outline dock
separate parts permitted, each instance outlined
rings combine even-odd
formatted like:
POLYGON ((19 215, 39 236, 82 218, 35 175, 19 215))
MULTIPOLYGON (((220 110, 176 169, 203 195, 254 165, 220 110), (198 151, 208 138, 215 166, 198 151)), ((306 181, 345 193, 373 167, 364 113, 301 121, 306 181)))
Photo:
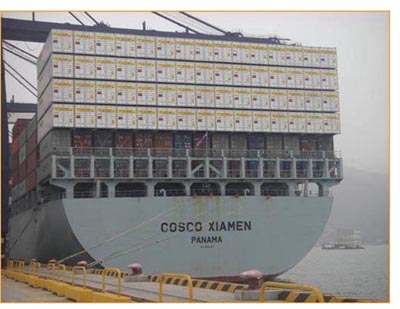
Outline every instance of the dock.
POLYGON ((163 274, 152 276, 123 273, 117 268, 106 268, 102 270, 88 269, 82 266, 66 267, 65 265, 43 264, 32 262, 27 267, 20 261, 15 264, 9 262, 9 267, 2 271, 2 302, 36 302, 40 303, 77 302, 147 302, 185 303, 190 302, 202 303, 207 302, 217 303, 250 302, 373 302, 369 300, 363 300, 351 298, 337 297, 333 295, 322 294, 317 288, 288 283, 270 282, 264 282, 256 289, 249 289, 250 285, 194 279, 184 274, 163 274))

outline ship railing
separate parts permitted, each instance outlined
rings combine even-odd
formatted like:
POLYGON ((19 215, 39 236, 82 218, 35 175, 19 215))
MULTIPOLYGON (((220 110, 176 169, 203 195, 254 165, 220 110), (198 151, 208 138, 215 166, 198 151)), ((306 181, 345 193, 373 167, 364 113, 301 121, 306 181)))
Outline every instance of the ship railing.
POLYGON ((201 158, 205 157, 218 158, 269 158, 274 159, 278 158, 317 159, 337 159, 341 158, 341 151, 316 151, 294 150, 272 150, 240 149, 198 149, 194 148, 190 149, 164 148, 124 148, 96 147, 92 148, 76 147, 65 148, 57 147, 50 153, 59 156, 69 156, 73 155, 79 157, 88 157, 92 156, 101 157, 109 157, 113 156, 118 157, 165 157, 188 157, 201 158))
MULTIPOLYGON (((223 191, 222 188, 213 188, 190 189, 187 194, 185 189, 159 189, 154 191, 154 197, 173 196, 190 196, 194 197, 199 196, 221 196, 223 191)), ((148 190, 115 190, 115 198, 144 197, 148 196, 148 190)), ((234 189, 224 189, 225 196, 231 196, 235 197, 242 196, 254 196, 255 194, 253 189, 245 188, 238 188, 234 189)), ((268 198, 276 196, 288 196, 289 194, 288 190, 284 189, 269 188, 261 189, 261 196, 268 198)), ((98 197, 95 190, 89 190, 87 191, 74 191, 74 198, 85 198, 108 197, 100 192, 98 197)), ((62 198, 66 198, 65 194, 61 194, 60 197, 62 198)), ((315 194, 316 195, 309 195, 310 197, 314 196, 316 197, 319 195, 315 194)), ((331 192, 329 196, 332 196, 331 192)))

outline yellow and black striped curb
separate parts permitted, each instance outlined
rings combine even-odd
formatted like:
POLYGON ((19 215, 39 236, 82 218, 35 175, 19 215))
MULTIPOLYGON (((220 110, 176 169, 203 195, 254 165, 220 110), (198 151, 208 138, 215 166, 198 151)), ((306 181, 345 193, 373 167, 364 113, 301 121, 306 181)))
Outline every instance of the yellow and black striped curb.
MULTIPOLYGON (((214 281, 202 280, 193 279, 192 282, 194 288, 210 289, 218 291, 234 293, 237 290, 247 288, 247 285, 238 284, 223 282, 214 281)), ((188 286, 188 280, 180 278, 168 278, 165 280, 165 284, 169 284, 181 286, 188 286)), ((153 282, 157 282, 160 276, 154 275, 149 275, 149 281, 153 282)))
MULTIPOLYGON (((302 302, 300 303, 309 302, 318 302, 316 294, 296 291, 288 291, 284 290, 284 291, 279 292, 278 297, 279 300, 282 300, 288 302, 302 302)), ((325 303, 326 302, 336 303, 339 302, 375 302, 372 300, 358 299, 354 298, 344 297, 339 297, 332 295, 323 295, 325 303)))
MULTIPOLYGON (((103 273, 103 269, 91 269, 90 272, 92 274, 102 275, 103 273)), ((114 271, 108 271, 107 274, 107 276, 116 277, 118 277, 118 272, 114 271)), ((123 277, 129 275, 129 273, 122 273, 121 271, 121 276, 123 277)))

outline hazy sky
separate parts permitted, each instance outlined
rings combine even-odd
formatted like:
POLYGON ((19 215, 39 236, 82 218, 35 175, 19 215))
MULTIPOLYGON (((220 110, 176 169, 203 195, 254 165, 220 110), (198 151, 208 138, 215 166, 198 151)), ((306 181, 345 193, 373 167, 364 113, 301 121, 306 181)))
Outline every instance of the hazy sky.
MULTIPOLYGON (((388 49, 389 36, 388 14, 383 12, 359 13, 337 12, 306 13, 300 12, 287 13, 265 12, 247 12, 243 13, 225 12, 193 12, 193 14, 225 30, 240 31, 247 35, 274 35, 307 45, 316 46, 336 47, 338 52, 338 70, 342 134, 335 136, 335 149, 341 150, 345 165, 376 172, 387 173, 388 159, 389 92, 388 49)), ((98 20, 102 20, 111 26, 141 29, 143 20, 147 22, 147 27, 155 30, 182 31, 182 29, 150 13, 91 13, 98 20)), ((8 75, 7 84, 8 99, 13 93, 17 102, 33 102, 34 98, 8 75)), ((21 61, 7 53, 5 59, 26 75, 32 83, 36 83, 36 68, 21 61)), ((36 20, 77 23, 74 19, 66 13, 37 13, 36 20)), ((39 54, 42 44, 17 42, 18 46, 33 53, 39 54)), ((21 18, 28 19, 32 17, 29 13, 5 13, 4 17, 21 18)), ((88 24, 92 24, 80 14, 79 16, 88 24)))

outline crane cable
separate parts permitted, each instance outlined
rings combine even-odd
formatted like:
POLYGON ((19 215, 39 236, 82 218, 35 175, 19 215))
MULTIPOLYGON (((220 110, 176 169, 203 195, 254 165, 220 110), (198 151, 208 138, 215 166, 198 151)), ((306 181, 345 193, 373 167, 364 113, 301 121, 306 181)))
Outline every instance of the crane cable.
MULTIPOLYGON (((103 257, 96 261, 91 263, 90 266, 91 267, 102 262, 106 260, 110 260, 123 255, 143 249, 148 247, 151 245, 157 244, 175 237, 179 236, 179 234, 177 234, 164 238, 157 240, 154 242, 148 244, 141 247, 132 247, 153 238, 157 236, 163 232, 160 232, 156 234, 147 238, 147 239, 137 242, 134 243, 124 248, 109 255, 103 257)), ((205 211, 202 212, 192 217, 185 219, 186 221, 188 220, 192 220, 196 219, 201 216, 202 216, 205 211)), ((238 211, 238 207, 237 209, 231 210, 227 213, 226 217, 227 217, 231 216, 234 212, 238 211)), ((208 221, 208 223, 210 222, 212 221, 208 221)))
POLYGON ((82 250, 73 254, 63 258, 63 259, 59 260, 59 263, 62 263, 72 258, 84 253, 87 253, 88 250, 92 250, 105 245, 117 239, 146 225, 152 222, 165 216, 169 213, 171 213, 177 209, 179 207, 175 207, 165 212, 153 217, 148 220, 143 222, 128 229, 110 238, 91 247, 87 249, 82 250))

